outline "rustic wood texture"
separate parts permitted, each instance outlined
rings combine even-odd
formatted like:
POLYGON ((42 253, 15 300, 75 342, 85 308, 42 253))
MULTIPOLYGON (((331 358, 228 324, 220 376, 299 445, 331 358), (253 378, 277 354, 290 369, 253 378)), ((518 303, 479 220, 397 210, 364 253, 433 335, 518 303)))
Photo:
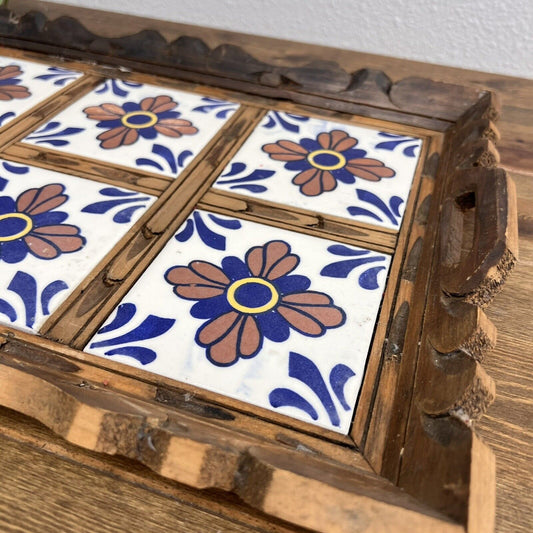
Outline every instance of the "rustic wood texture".
MULTIPOLYGON (((28 4, 19 5, 18 17, 8 9, 0 10, 0 42, 9 46, 78 58, 82 57, 147 72, 165 74, 171 72, 182 79, 237 88, 245 92, 312 104, 327 108, 417 125, 423 124, 427 118, 454 122, 485 95, 485 91, 464 86, 435 82, 426 77, 410 77, 393 83, 385 73, 366 68, 351 72, 344 69, 334 61, 311 60, 299 66, 268 63, 256 58, 240 47, 230 44, 221 44, 213 49, 198 37, 183 35, 169 42, 159 31, 143 29, 137 33, 116 37, 101 36, 101 25, 95 33, 85 27, 95 15, 88 10, 70 11, 73 16, 54 16, 54 7, 41 2, 35 6, 39 11, 28 11, 28 4)), ((105 22, 112 26, 124 25, 124 15, 108 13, 105 22)), ((144 21, 144 28, 158 26, 158 21, 144 21)), ((135 16, 129 20, 135 26, 135 16)))
POLYGON ((370 472, 352 468, 311 455, 267 445, 258 439, 220 428, 214 424, 183 416, 169 409, 88 383, 80 382, 79 377, 23 365, 11 358, 3 361, 0 373, 0 401, 2 405, 37 419, 70 442, 91 450, 135 459, 165 477, 200 489, 209 488, 235 492, 248 504, 268 514, 317 531, 324 530, 324 523, 332 533, 386 531, 394 526, 397 531, 413 531, 421 533, 430 529, 453 533, 462 531, 461 527, 415 501, 390 483, 370 472), (17 393, 21 390, 33 390, 31 398, 17 393), (310 508, 298 502, 315 502, 310 508))
MULTIPOLYGON (((531 116, 533 107, 531 100, 531 83, 498 76, 490 76, 477 73, 468 73, 468 78, 472 83, 503 89, 508 102, 513 101, 511 108, 504 98, 503 112, 504 122, 500 124, 504 137, 504 144, 500 148, 503 165, 510 169, 521 169, 524 174, 515 174, 519 179, 519 205, 520 227, 529 255, 518 269, 518 275, 510 279, 509 286, 515 287, 511 297, 506 298, 506 292, 496 298, 496 306, 488 313, 501 318, 498 327, 503 327, 504 334, 496 351, 485 358, 490 374, 495 370, 495 374, 504 384, 503 398, 499 396, 495 406, 500 405, 498 416, 485 418, 480 425, 485 437, 496 444, 496 450, 504 460, 504 469, 499 472, 499 489, 504 498, 499 500, 497 520, 497 531, 529 531, 531 526, 531 514, 527 512, 527 498, 531 473, 530 461, 531 453, 524 427, 532 425, 527 410, 527 391, 528 378, 524 371, 528 369, 526 356, 531 350, 531 342, 528 334, 527 321, 517 319, 516 305, 523 313, 522 317, 528 317, 531 298, 531 286, 527 273, 531 265, 531 245, 527 239, 531 234, 531 166, 522 164, 530 158, 530 152, 525 146, 524 139, 533 138, 533 132, 528 123, 527 116, 531 116), (502 437, 502 425, 505 429, 512 438, 502 437), (510 135, 508 142, 505 134, 506 130, 510 135), (517 353, 515 348, 518 342, 520 349, 517 353), (504 304, 501 308, 499 303, 503 300, 504 304), (503 354, 504 360, 497 359, 503 354)), ((345 52, 334 52, 338 60, 354 67, 364 61, 386 69, 392 76, 416 74, 433 75, 437 78, 464 83, 465 74, 457 70, 421 65, 345 52)), ((309 54, 318 48, 293 45, 286 51, 288 56, 297 55, 298 51, 309 54)), ((323 57, 334 53, 327 49, 319 49, 323 57)), ((260 46, 261 39, 256 39, 255 46, 260 46)), ((276 42, 269 49, 275 50, 276 42)))

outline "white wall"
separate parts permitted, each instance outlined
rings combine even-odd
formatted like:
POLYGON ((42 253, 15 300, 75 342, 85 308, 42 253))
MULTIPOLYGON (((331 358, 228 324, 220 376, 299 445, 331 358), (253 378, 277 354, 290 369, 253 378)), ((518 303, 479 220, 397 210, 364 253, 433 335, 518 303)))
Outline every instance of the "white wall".
POLYGON ((375 0, 371 1, 345 0, 113 0, 57 0, 61 3, 125 13, 240 32, 331 46, 495 73, 533 78, 533 0, 375 0))

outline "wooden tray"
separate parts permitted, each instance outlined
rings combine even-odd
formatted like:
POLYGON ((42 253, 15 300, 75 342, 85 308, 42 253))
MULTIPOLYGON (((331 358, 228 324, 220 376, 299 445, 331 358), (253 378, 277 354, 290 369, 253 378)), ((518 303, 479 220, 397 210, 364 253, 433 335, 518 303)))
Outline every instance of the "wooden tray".
MULTIPOLYGON (((77 17, 48 18, 43 12, 13 13, 5 9, 0 12, 2 54, 79 70, 85 74, 53 97, 0 129, 0 156, 7 160, 55 170, 159 196, 156 202, 49 319, 36 336, 0 325, 0 404, 35 418, 71 442, 92 450, 134 458, 163 476, 196 488, 232 491, 250 505, 270 515, 316 531, 480 531, 494 529, 494 460, 491 452, 476 436, 473 425, 494 399, 494 384, 481 365, 483 357, 495 344, 496 331, 482 310, 501 286, 518 257, 514 184, 498 166, 495 94, 415 77, 393 82, 382 72, 366 68, 350 74, 334 64, 316 63, 293 67, 266 64, 231 44, 211 49, 199 39, 182 36, 170 42, 154 29, 120 37, 100 37, 83 27, 98 15, 77 9, 77 17), (350 435, 344 436, 157 375, 80 351, 196 205, 215 213, 395 253, 350 435), (212 189, 214 180, 268 109, 375 127, 425 139, 419 167, 400 230, 396 235, 321 214, 212 189), (74 100, 90 91, 106 77, 162 85, 240 102, 241 106, 190 167, 174 180, 20 142, 74 100)), ((120 15, 104 14, 110 25, 119 25, 120 15)), ((158 21, 145 21, 146 28, 158 27, 158 21)))

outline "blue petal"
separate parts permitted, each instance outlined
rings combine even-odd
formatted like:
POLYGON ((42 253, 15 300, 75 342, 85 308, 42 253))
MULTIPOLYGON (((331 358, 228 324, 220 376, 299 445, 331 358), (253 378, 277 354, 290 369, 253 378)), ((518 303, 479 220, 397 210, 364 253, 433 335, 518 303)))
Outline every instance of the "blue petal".
POLYGON ((259 314, 255 317, 262 334, 268 339, 274 342, 284 342, 290 337, 290 327, 288 323, 276 310, 273 310, 268 312, 259 314))
POLYGON ((129 356, 139 361, 143 366, 152 362, 156 359, 157 355, 153 350, 144 347, 136 346, 130 347, 124 347, 113 349, 104 353, 109 356, 116 355, 122 355, 129 356))
POLYGON ((309 288, 311 284, 310 280, 306 276, 300 275, 287 275, 273 281, 275 285, 282 295, 305 291, 309 288))
POLYGON ((309 152, 322 149, 322 147, 317 140, 308 138, 304 138, 300 140, 299 144, 309 152))
POLYGON ((230 279, 232 281, 245 278, 251 275, 249 270, 247 266, 243 261, 238 258, 233 256, 229 256, 222 260, 222 268, 224 272, 230 279))
POLYGON ((127 113, 134 111, 138 111, 142 109, 141 108, 140 104, 133 102, 127 102, 122 105, 123 110, 127 113))
POLYGON ((345 184, 351 184, 355 182, 355 177, 349 172, 344 168, 342 168, 335 170, 331 171, 331 172, 335 179, 345 184))
POLYGON ((350 410, 350 406, 346 400, 344 393, 344 387, 346 383, 351 377, 355 376, 355 373, 347 366, 343 364, 337 364, 330 373, 329 380, 331 388, 342 406, 346 411, 350 410))
POLYGON ((136 312, 136 308, 135 304, 131 303, 125 303, 118 306, 115 317, 110 323, 102 327, 97 333, 102 334, 112 331, 121 327, 132 319, 136 312))
POLYGON ((43 315, 50 315, 49 305, 52 298, 61 291, 68 289, 68 285, 64 281, 60 280, 56 280, 46 286, 41 295, 41 304, 43 315))
POLYGON ((221 295, 199 301, 192 306, 190 313, 194 318, 203 319, 210 319, 228 312, 232 309, 227 299, 225 294, 221 295))
POLYGON ((318 420, 318 414, 311 404, 299 394, 287 388, 276 388, 269 395, 269 399, 271 406, 275 408, 284 407, 294 407, 303 411, 309 415, 314 420, 318 420))
POLYGON ((25 243, 21 240, 17 240, 15 241, 0 243, 0 258, 7 263, 12 264, 18 263, 23 260, 26 256, 28 252, 28 248, 25 243))
POLYGON ((292 161, 285 163, 285 169, 293 171, 303 171, 312 168, 314 168, 305 157, 304 159, 295 161, 292 161))
POLYGON ((58 225, 64 222, 68 218, 68 214, 64 212, 58 211, 49 211, 32 216, 33 227, 36 228, 44 226, 58 225))
POLYGON ((16 212, 16 203, 11 197, 7 196, 4 196, 0 197, 0 214, 4 214, 16 212))

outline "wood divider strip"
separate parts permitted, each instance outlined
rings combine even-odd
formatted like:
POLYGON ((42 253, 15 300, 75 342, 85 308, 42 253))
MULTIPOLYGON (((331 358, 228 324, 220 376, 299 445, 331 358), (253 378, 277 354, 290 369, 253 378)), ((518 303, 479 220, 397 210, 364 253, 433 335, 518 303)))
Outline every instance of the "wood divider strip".
POLYGON ((362 223, 357 223, 343 218, 314 212, 289 206, 211 189, 202 198, 199 204, 200 208, 231 216, 234 215, 247 220, 263 223, 284 229, 355 245, 390 254, 394 252, 398 232, 362 223))
POLYGON ((91 180, 123 187, 140 192, 158 196, 173 182, 173 178, 154 173, 142 171, 134 168, 107 163, 97 160, 23 143, 15 143, 5 149, 0 156, 6 159, 23 164, 27 164, 55 171, 63 172, 91 180))
POLYGON ((249 134, 264 116, 264 111, 254 108, 241 107, 228 122, 198 155, 194 162, 183 172, 152 206, 142 228, 122 239, 120 244, 98 265, 42 327, 40 333, 76 348, 82 349, 111 311, 136 281, 175 231, 179 228, 199 199, 206 191, 249 134))

